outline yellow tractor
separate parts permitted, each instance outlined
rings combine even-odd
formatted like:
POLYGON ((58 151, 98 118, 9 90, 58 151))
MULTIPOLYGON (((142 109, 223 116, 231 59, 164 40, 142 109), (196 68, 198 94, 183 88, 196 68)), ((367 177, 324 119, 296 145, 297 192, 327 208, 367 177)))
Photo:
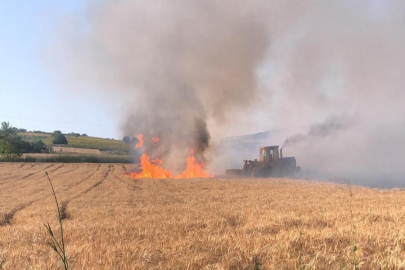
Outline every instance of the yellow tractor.
POLYGON ((242 169, 229 169, 224 173, 228 176, 234 176, 257 177, 294 177, 300 171, 300 167, 296 167, 296 161, 295 157, 283 157, 282 147, 279 152, 279 146, 269 146, 265 147, 260 147, 260 153, 259 160, 244 160, 244 165, 242 169))

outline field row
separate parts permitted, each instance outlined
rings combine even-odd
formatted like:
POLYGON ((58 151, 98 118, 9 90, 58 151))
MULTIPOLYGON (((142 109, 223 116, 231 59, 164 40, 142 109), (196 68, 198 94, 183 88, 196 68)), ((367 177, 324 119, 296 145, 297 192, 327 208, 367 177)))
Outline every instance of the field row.
POLYGON ((352 269, 357 265, 364 269, 403 269, 405 265, 405 217, 404 190, 380 190, 325 183, 284 179, 246 179, 134 180, 124 174, 131 166, 118 164, 0 163, 0 265, 5 269, 57 269, 60 265, 54 253, 47 245, 48 236, 43 224, 49 222, 54 228, 58 228, 55 206, 50 188, 45 176, 45 170, 49 173, 62 206, 66 235, 66 243, 71 269, 252 269, 260 264, 261 269, 352 269))

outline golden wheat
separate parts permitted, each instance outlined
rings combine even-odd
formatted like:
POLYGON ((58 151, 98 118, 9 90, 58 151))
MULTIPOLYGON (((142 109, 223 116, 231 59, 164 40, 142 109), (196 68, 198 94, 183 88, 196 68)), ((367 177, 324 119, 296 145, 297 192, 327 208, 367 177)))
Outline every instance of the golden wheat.
POLYGON ((53 228, 59 227, 51 190, 44 174, 47 170, 52 180, 59 200, 63 206, 65 239, 71 269, 251 269, 260 264, 260 269, 368 269, 405 269, 405 190, 382 190, 357 187, 352 187, 352 197, 348 185, 285 179, 135 180, 124 175, 125 167, 121 165, 97 164, 36 164, 0 163, 0 264, 3 269, 61 269, 61 263, 47 244, 48 236, 42 223, 49 222, 53 228))

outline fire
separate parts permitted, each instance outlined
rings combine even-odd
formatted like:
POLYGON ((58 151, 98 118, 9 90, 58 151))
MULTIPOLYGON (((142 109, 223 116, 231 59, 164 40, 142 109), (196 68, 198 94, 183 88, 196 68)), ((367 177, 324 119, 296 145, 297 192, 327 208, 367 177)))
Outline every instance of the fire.
POLYGON ((157 158, 156 157, 153 161, 152 159, 152 162, 158 164, 162 164, 163 162, 163 161, 157 158))
MULTIPOLYGON (((203 163, 197 163, 194 154, 194 150, 191 150, 190 154, 186 161, 186 167, 184 171, 177 175, 172 175, 171 171, 167 170, 162 167, 163 162, 160 158, 156 158, 151 161, 149 156, 144 152, 142 154, 140 158, 140 166, 141 172, 137 173, 133 172, 128 175, 133 178, 157 178, 161 179, 166 178, 175 178, 179 179, 192 178, 209 178, 214 176, 209 174, 203 169, 204 165, 203 163)), ((140 147, 143 143, 143 138, 142 134, 137 136, 139 143, 134 147, 140 147)), ((159 138, 152 138, 152 143, 153 139, 157 139, 156 142, 159 141, 159 138)))
POLYGON ((144 135, 141 134, 137 135, 138 142, 135 146, 135 148, 138 148, 142 146, 143 144, 143 136, 144 135))
POLYGON ((140 160, 141 164, 141 173, 137 173, 133 172, 129 175, 134 178, 160 178, 158 179, 167 178, 171 178, 172 176, 171 172, 164 169, 157 164, 161 164, 161 160, 154 159, 151 164, 149 156, 144 153, 141 156, 140 160))
POLYGON ((155 143, 159 142, 160 139, 157 137, 153 137, 151 140, 152 143, 155 143))
POLYGON ((204 171, 203 167, 203 163, 196 163, 195 160, 194 154, 194 150, 191 150, 191 154, 190 155, 187 159, 186 168, 182 173, 176 176, 176 178, 209 178, 214 176, 210 175, 204 171))

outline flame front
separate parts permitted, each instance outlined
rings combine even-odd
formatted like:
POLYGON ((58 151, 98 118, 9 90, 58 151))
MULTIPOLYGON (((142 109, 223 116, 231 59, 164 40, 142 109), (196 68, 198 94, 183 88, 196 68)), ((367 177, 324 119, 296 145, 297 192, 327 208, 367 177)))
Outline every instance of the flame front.
POLYGON ((137 134, 138 143, 134 146, 137 148, 141 147, 143 144, 143 136, 144 135, 140 134, 138 136, 137 134))
MULTIPOLYGON (((177 175, 172 175, 171 171, 167 170, 162 167, 163 161, 160 159, 156 158, 151 161, 149 156, 145 153, 143 148, 142 152, 143 152, 140 158, 140 173, 132 172, 128 175, 133 178, 159 178, 157 179, 172 178, 182 179, 189 178, 210 178, 214 176, 208 174, 203 168, 205 163, 196 163, 194 155, 194 150, 191 150, 190 154, 186 161, 186 166, 185 170, 177 175)), ((138 143, 135 147, 137 148, 143 146, 143 135, 137 135, 138 143)), ((154 143, 159 142, 159 138, 155 137, 150 140, 154 143)))
POLYGON ((137 173, 133 172, 129 175, 134 178, 160 178, 158 179, 167 178, 172 178, 172 176, 171 172, 164 169, 157 164, 162 164, 162 160, 156 160, 156 159, 151 162, 149 157, 147 154, 143 153, 141 156, 140 160, 141 164, 141 173, 137 173))
POLYGON ((183 172, 176 176, 176 178, 209 178, 214 176, 210 175, 204 171, 203 167, 203 163, 197 163, 196 164, 193 150, 192 150, 190 155, 187 159, 186 168, 183 172))

